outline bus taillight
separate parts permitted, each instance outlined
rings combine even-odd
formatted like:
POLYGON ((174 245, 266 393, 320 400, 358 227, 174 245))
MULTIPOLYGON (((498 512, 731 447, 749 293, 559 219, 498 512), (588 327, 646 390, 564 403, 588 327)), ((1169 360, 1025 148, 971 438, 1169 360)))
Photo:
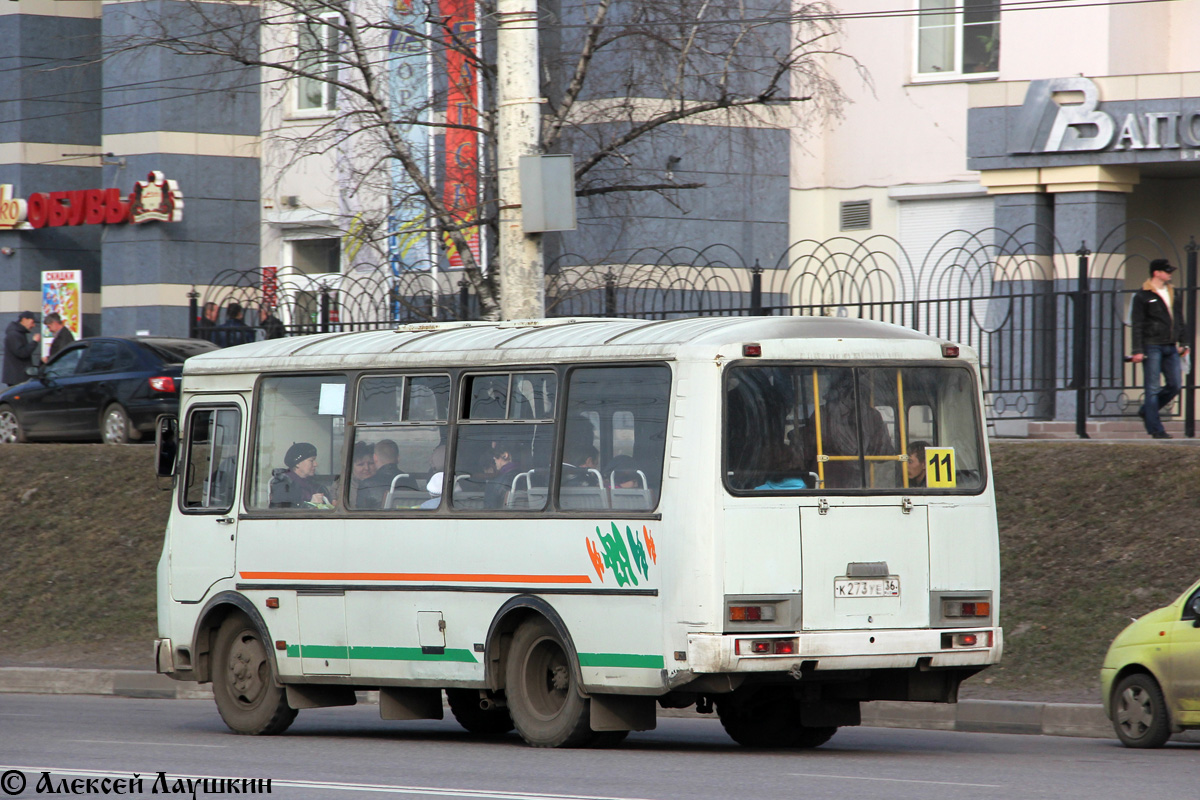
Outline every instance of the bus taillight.
POLYGON ((765 605, 761 606, 729 606, 729 620, 734 622, 753 621, 774 621, 776 617, 774 605, 765 605))
POLYGON ((983 631, 981 632, 947 633, 942 634, 941 643, 943 649, 968 648, 992 647, 992 631, 983 631))
POLYGON ((798 641, 794 639, 735 639, 735 655, 796 655, 798 648, 798 641))

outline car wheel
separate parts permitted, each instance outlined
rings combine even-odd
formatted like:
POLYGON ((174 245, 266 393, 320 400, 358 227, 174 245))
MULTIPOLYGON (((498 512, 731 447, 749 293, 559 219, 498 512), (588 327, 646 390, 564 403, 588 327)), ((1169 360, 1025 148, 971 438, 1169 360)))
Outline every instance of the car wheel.
POLYGON ((19 420, 13 410, 7 406, 0 406, 0 444, 24 443, 26 439, 19 420))
POLYGON ((1127 676, 1117 685, 1113 695, 1113 723, 1116 734, 1125 746, 1133 748, 1157 748, 1163 746, 1171 735, 1170 723, 1163 694, 1156 680, 1145 672, 1127 676))
POLYGON ((114 403, 106 408, 101 419, 101 434, 103 442, 107 444, 127 444, 130 440, 130 422, 126 413, 120 405, 114 403))

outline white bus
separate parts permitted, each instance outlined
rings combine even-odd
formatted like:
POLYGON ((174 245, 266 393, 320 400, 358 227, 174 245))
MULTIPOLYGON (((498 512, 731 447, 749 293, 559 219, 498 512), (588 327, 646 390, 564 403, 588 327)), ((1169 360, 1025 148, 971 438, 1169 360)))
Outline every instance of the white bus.
POLYGON ((667 320, 582 319, 414 325, 390 331, 321 335, 254 343, 194 357, 186 363, 179 419, 159 420, 159 473, 175 476, 175 495, 158 572, 157 670, 180 680, 212 683, 218 711, 233 732, 280 734, 302 709, 353 704, 358 690, 377 690, 385 719, 443 718, 443 690, 457 722, 476 735, 500 735, 513 729, 534 746, 613 744, 631 731, 654 728, 657 706, 715 711, 732 739, 749 746, 813 747, 860 720, 860 703, 877 699, 955 703, 961 681, 1000 659, 998 534, 977 360, 969 350, 896 326, 844 318, 710 318, 667 320))

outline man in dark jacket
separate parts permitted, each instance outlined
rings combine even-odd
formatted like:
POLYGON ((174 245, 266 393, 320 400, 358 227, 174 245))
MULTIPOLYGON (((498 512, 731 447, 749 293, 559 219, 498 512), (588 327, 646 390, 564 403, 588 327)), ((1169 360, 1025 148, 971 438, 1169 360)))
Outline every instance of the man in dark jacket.
POLYGON ((213 342, 222 347, 231 347, 254 341, 255 333, 243 320, 244 310, 240 303, 233 301, 226 306, 226 320, 213 334, 213 342))
POLYGON ((25 311, 19 314, 17 321, 10 323, 5 331, 3 367, 3 383, 12 386, 28 381, 27 368, 32 365, 31 359, 40 341, 40 334, 29 335, 37 323, 33 312, 25 311))
POLYGON ((48 356, 41 359, 45 362, 51 359, 64 348, 75 341, 73 334, 63 323, 58 313, 51 313, 44 316, 44 323, 53 336, 48 356))
POLYGON ((1173 438, 1165 431, 1159 412, 1178 395, 1181 389, 1181 356, 1188 352, 1184 345, 1185 329, 1181 297, 1171 289, 1172 275, 1177 269, 1165 259, 1155 259, 1150 262, 1150 277, 1133 297, 1131 316, 1132 340, 1131 360, 1144 366, 1144 403, 1138 414, 1143 417, 1147 432, 1155 439, 1173 438), (1165 378, 1165 385, 1160 386, 1160 376, 1165 378))

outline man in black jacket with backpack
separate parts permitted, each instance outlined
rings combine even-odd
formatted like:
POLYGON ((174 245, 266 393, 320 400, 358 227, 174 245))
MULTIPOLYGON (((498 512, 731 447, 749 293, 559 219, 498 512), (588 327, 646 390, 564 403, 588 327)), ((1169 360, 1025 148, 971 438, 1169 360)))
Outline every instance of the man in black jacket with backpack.
POLYGON ((1172 274, 1178 269, 1166 259, 1155 259, 1150 262, 1150 277, 1134 296, 1131 315, 1132 337, 1132 362, 1144 364, 1145 400, 1138 414, 1144 419, 1147 432, 1155 439, 1168 439, 1172 438, 1165 430, 1160 418, 1160 411, 1178 395, 1181 389, 1181 356, 1187 354, 1181 297, 1171 287, 1172 274), (1160 376, 1165 379, 1165 385, 1160 386, 1160 376))

